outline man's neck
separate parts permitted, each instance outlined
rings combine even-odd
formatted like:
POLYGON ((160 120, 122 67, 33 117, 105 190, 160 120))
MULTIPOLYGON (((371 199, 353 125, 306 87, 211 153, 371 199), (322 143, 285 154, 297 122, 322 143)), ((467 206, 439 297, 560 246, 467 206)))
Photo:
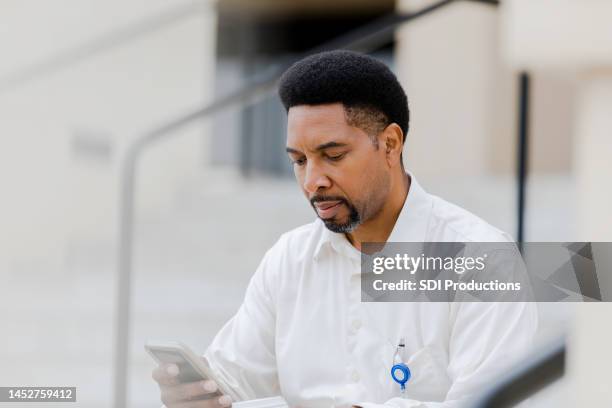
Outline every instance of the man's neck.
POLYGON ((396 187, 390 192, 389 197, 379 214, 375 217, 362 224, 352 232, 346 234, 347 239, 356 249, 361 250, 361 244, 365 242, 386 242, 390 235, 393 229, 405 202, 411 183, 410 177, 404 172, 400 183, 395 183, 396 187))

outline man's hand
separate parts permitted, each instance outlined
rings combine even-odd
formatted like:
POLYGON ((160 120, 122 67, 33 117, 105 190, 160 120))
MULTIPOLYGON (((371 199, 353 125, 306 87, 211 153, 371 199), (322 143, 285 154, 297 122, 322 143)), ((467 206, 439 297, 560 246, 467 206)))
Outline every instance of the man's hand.
POLYGON ((231 406, 231 397, 226 395, 204 400, 197 400, 203 396, 214 393, 218 388, 217 384, 212 380, 200 381, 188 383, 179 383, 178 379, 179 369, 177 365, 173 364, 162 364, 153 370, 152 377, 158 383, 161 393, 161 399, 165 407, 170 408, 223 408, 231 406))

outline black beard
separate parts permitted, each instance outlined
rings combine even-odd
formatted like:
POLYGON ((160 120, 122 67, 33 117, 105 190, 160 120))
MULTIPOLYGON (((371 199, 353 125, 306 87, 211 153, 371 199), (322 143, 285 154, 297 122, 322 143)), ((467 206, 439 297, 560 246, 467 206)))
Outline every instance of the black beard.
POLYGON ((349 215, 349 220, 344 223, 339 223, 332 220, 334 219, 323 220, 326 227, 331 231, 337 233, 348 233, 352 232, 355 228, 361 224, 361 218, 358 213, 353 207, 349 215))
POLYGON ((310 200, 311 204, 316 211, 315 203, 321 201, 339 201, 343 204, 346 205, 349 210, 349 216, 347 221, 343 223, 336 222, 333 218, 327 219, 322 219, 326 227, 331 231, 337 233, 351 233, 355 228, 361 224, 361 217, 356 207, 347 200, 342 197, 315 197, 310 200))

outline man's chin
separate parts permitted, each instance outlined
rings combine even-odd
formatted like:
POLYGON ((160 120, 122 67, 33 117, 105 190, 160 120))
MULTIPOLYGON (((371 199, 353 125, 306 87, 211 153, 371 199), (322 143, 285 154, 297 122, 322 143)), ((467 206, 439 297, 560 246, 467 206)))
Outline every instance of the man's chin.
POLYGON ((340 222, 334 218, 328 219, 321 219, 325 225, 327 229, 333 232, 338 233, 349 233, 353 231, 357 226, 357 224, 348 222, 340 222))

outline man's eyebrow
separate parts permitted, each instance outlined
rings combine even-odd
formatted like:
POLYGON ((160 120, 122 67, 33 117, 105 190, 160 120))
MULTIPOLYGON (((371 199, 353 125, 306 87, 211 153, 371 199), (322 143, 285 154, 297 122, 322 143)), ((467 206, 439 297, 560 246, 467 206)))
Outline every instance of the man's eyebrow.
MULTIPOLYGON (((333 141, 332 141, 320 145, 315 148, 315 151, 321 151, 330 148, 347 146, 347 144, 333 141)), ((302 154, 302 152, 300 151, 290 147, 286 147, 286 152, 289 153, 298 154, 302 154)))
POLYGON ((326 143, 317 146, 315 150, 317 151, 321 151, 329 148, 340 147, 344 147, 348 145, 345 143, 341 143, 333 141, 326 143))
POLYGON ((297 154, 301 154, 302 152, 299 151, 290 147, 286 147, 286 152, 289 153, 297 154))

